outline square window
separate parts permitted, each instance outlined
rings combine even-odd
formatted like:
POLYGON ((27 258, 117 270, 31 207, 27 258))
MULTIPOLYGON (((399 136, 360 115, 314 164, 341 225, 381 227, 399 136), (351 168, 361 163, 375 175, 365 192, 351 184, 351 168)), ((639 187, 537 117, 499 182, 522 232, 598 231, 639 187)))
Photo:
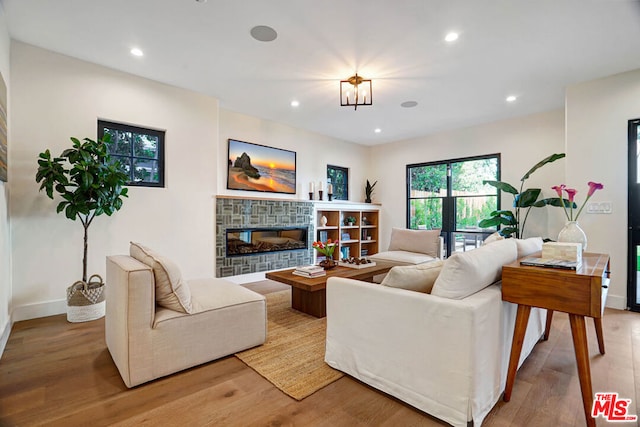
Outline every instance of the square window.
POLYGON ((113 162, 119 162, 122 170, 129 175, 129 181, 127 185, 137 186, 164 187, 164 139, 166 132, 129 125, 98 120, 98 138, 102 140, 105 135, 110 135, 109 152, 113 162))

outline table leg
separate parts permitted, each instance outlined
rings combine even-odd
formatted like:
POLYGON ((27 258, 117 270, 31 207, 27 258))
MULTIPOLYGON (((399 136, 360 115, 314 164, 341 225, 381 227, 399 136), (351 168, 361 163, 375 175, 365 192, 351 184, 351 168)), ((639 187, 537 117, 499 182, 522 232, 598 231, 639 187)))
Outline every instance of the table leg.
POLYGON ((569 314, 569 318, 570 322, 577 365, 579 378, 582 394, 584 414, 586 418, 587 427, 595 427, 595 421, 591 414, 591 410, 593 402, 593 395, 591 379, 590 366, 587 344, 587 340, 584 316, 580 316, 575 314, 569 314))
POLYGON ((517 311, 513 338, 510 356, 505 389, 503 399, 507 403, 510 399, 512 390, 523 344, 531 308, 530 306, 518 305, 517 311))
POLYGON ((552 316, 553 318, 554 311, 548 309, 547 312, 546 323, 545 330, 543 338, 544 341, 548 340, 552 321, 552 316))
POLYGON ((600 318, 594 318, 594 321, 597 338, 599 350, 601 355, 605 355, 605 347, 603 335, 602 323, 602 319, 600 318))

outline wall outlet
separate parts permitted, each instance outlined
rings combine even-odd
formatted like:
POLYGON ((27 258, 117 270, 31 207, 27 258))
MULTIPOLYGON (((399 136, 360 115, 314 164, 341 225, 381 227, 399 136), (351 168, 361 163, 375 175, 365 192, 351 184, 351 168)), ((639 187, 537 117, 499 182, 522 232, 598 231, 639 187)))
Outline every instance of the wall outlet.
POLYGON ((612 202, 606 201, 608 202, 592 202, 587 205, 587 213, 596 214, 612 214, 612 202))

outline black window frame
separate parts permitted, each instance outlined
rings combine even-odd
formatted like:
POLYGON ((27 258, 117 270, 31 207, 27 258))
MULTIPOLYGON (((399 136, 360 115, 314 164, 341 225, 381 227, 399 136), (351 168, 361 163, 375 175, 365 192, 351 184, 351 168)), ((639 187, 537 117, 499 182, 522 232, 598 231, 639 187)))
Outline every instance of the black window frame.
MULTIPOLYGON (((442 165, 447 165, 446 181, 447 195, 443 199, 443 208, 442 217, 443 221, 441 233, 445 240, 445 249, 448 257, 453 253, 453 243, 450 236, 463 231, 457 230, 456 223, 456 204, 458 196, 453 196, 452 186, 451 165, 454 163, 496 158, 497 162, 496 180, 501 181, 501 153, 490 154, 451 159, 410 164, 406 165, 405 177, 406 187, 406 201, 405 206, 406 228, 411 229, 411 201, 422 198, 411 198, 411 169, 418 167, 442 165)), ((496 199, 498 210, 501 206, 501 191, 496 190, 496 199)), ((484 238, 491 233, 483 232, 473 233, 484 238)), ((497 226, 495 231, 499 230, 501 226, 497 226)))
POLYGON ((349 168, 344 167, 335 165, 331 165, 327 164, 327 181, 331 179, 330 173, 329 172, 330 168, 339 171, 343 172, 345 175, 345 181, 343 186, 345 198, 343 199, 336 197, 336 184, 335 182, 331 181, 334 190, 333 195, 333 200, 342 200, 349 201, 349 168))
MULTIPOLYGON (((158 182, 139 181, 131 180, 127 182, 127 186, 165 188, 165 131, 122 123, 99 119, 97 124, 98 130, 97 134, 100 141, 104 136, 104 131, 105 127, 111 129, 123 132, 129 132, 153 136, 158 138, 158 154, 157 158, 158 164, 158 182)), ((130 156, 116 155, 112 155, 112 157, 122 157, 129 158, 131 163, 131 173, 133 173, 134 159, 147 159, 147 158, 133 155, 133 144, 132 144, 130 156)))

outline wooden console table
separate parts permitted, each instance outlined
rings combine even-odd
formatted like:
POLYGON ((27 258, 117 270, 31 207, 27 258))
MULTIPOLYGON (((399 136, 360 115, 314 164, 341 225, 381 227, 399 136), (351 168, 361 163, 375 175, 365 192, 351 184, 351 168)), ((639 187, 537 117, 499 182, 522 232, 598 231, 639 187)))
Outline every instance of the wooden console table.
POLYGON ((551 268, 521 266, 519 260, 503 267, 502 278, 502 300, 518 304, 515 327, 503 400, 507 403, 510 399, 529 317, 531 307, 537 307, 549 310, 545 338, 547 338, 553 311, 567 312, 569 316, 587 426, 595 426, 595 421, 591 416, 593 395, 584 316, 594 318, 600 353, 604 355, 604 345, 601 320, 606 294, 603 290, 608 288, 610 270, 609 265, 609 256, 605 254, 584 253, 581 267, 576 271, 551 268))

